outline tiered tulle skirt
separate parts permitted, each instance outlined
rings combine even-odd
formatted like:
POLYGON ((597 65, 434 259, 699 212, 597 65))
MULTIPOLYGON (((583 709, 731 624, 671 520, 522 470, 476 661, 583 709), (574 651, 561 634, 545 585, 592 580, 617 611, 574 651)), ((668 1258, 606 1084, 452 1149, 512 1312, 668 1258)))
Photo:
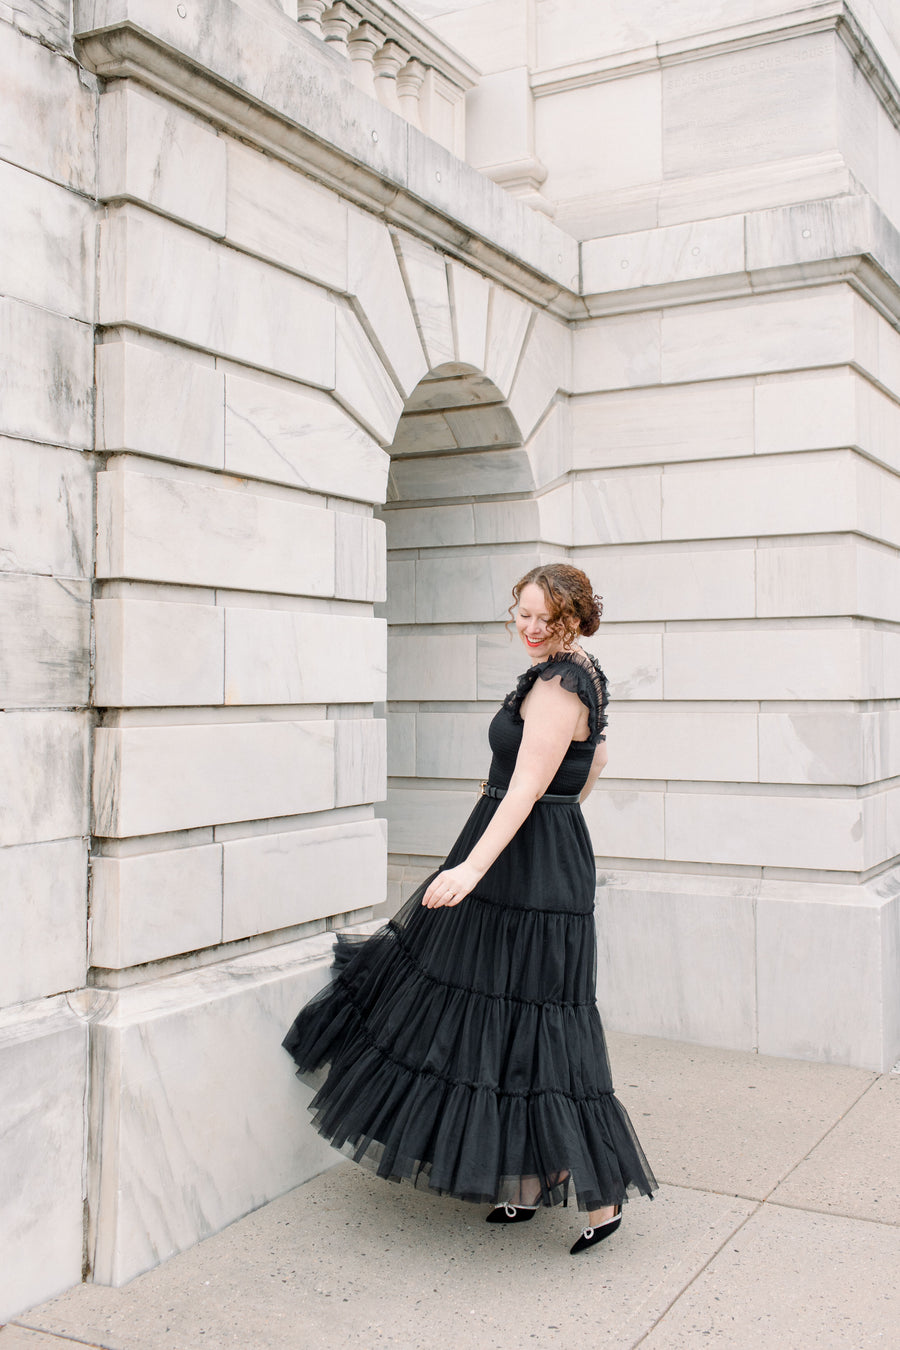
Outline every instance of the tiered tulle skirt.
POLYGON ((440 1193, 475 1202, 559 1204, 572 1186, 580 1209, 594 1209, 625 1200, 630 1192, 650 1195, 656 1184, 624 1108, 613 1094, 605 1041, 594 992, 596 962, 593 910, 580 912, 525 908, 471 895, 456 907, 433 910, 421 907, 424 884, 385 927, 366 940, 339 938, 333 982, 303 1009, 283 1042, 297 1063, 299 1076, 319 1089, 311 1104, 316 1128, 337 1148, 390 1180, 408 1179, 440 1193))

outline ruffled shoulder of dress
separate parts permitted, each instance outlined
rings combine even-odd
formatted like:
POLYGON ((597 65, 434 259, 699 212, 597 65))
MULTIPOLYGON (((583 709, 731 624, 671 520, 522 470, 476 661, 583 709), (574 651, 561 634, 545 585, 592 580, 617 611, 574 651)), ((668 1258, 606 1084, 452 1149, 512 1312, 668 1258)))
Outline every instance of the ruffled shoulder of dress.
POLYGON ((533 665, 519 676, 516 687, 503 701, 503 706, 516 720, 521 720, 520 708, 523 700, 538 679, 559 679, 562 687, 577 694, 589 711, 589 741, 594 744, 605 738, 603 732, 607 725, 608 686, 606 677, 596 659, 590 653, 572 652, 559 652, 545 661, 533 665))

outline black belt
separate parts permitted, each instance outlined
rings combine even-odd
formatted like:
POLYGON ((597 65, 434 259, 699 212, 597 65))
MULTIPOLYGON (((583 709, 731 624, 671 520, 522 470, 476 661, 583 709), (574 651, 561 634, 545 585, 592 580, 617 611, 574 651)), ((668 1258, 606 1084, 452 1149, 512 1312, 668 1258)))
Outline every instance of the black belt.
MULTIPOLYGON (((541 803, 554 804, 578 804, 580 800, 580 793, 570 795, 566 794, 553 794, 547 793, 536 800, 541 803)), ((489 784, 484 780, 480 785, 480 795, 496 799, 502 799, 507 794, 507 789, 489 784)))

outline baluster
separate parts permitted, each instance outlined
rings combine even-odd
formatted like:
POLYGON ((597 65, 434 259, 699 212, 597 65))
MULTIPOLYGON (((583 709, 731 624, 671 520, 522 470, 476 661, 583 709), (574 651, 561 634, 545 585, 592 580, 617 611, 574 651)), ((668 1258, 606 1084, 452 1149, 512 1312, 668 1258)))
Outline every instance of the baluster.
POLYGON ((297 20, 305 25, 309 32, 321 39, 323 35, 321 24, 321 17, 328 4, 328 0, 297 0, 297 20))
POLYGON ((413 57, 402 69, 397 76, 396 86, 399 103, 402 113, 411 124, 421 130, 422 126, 420 114, 420 94, 424 83, 426 71, 424 65, 413 57))
POLYGON ((357 88, 373 97, 377 97, 375 86, 373 62, 375 54, 385 41, 385 35, 368 22, 362 22, 349 36, 347 45, 352 66, 352 79, 357 88))
POLYGON ((397 43, 389 39, 374 56, 374 70, 376 95, 385 107, 399 115, 402 114, 397 91, 397 73, 409 61, 409 54, 397 43))
POLYGON ((322 19, 322 25, 325 41, 343 56, 349 58, 348 37, 352 30, 359 24, 360 18, 343 0, 338 0, 325 13, 322 19))

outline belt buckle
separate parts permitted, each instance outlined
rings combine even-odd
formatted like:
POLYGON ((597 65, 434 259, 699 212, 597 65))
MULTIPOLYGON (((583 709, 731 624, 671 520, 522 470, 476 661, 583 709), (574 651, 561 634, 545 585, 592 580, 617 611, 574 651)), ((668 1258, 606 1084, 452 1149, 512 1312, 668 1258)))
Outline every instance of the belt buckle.
POLYGON ((479 796, 483 798, 486 794, 486 789, 488 785, 487 780, 481 780, 479 787, 479 796))

